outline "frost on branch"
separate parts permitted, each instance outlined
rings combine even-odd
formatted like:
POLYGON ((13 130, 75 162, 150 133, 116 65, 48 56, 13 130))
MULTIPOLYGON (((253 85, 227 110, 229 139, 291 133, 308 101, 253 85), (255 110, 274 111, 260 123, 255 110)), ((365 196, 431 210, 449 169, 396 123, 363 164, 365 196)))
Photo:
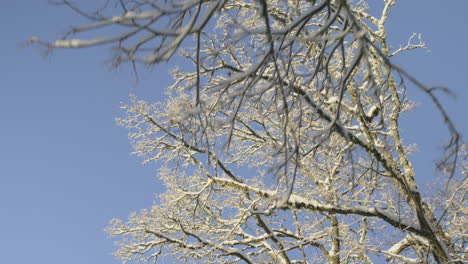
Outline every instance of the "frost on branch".
MULTIPOLYGON (((126 223, 115 219, 107 231, 120 242, 116 255, 123 261, 152 262, 169 260, 178 263, 372 263, 387 260, 393 263, 460 263, 468 261, 464 246, 466 219, 464 205, 466 178, 466 169, 456 170, 461 137, 435 93, 436 88, 425 85, 388 59, 404 50, 425 47, 422 42, 415 44, 410 40, 407 45, 395 51, 390 51, 384 25, 395 1, 385 0, 382 12, 370 13, 364 1, 324 0, 312 1, 260 0, 254 1, 218 0, 206 1, 183 1, 115 1, 122 14, 107 17, 99 13, 88 14, 91 24, 72 28, 63 39, 48 43, 37 38, 31 41, 50 48, 75 48, 108 44, 114 45, 115 65, 125 62, 152 65, 172 58, 176 53, 194 68, 191 72, 173 70, 174 84, 168 88, 169 98, 164 102, 153 103, 135 98, 124 108, 126 115, 117 122, 127 128, 136 154, 146 162, 159 161, 163 165, 158 173, 168 189, 154 207, 131 215, 126 223), (436 196, 424 195, 414 179, 415 173, 409 155, 412 147, 404 144, 400 134, 399 115, 413 106, 406 97, 405 80, 412 82, 429 96, 443 117, 451 135, 441 167, 448 168, 447 188, 436 196), (85 40, 77 38, 82 34, 108 27, 110 36, 85 40)), ((79 13, 87 15, 70 2, 62 2, 79 13)))

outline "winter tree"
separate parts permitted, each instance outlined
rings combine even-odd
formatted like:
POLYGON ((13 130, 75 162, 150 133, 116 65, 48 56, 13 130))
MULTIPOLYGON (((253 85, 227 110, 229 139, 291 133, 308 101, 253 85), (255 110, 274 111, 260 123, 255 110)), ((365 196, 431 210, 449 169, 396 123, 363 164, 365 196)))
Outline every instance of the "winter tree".
POLYGON ((131 214, 127 221, 114 219, 106 231, 116 238, 119 248, 115 255, 123 261, 148 263, 169 260, 179 263, 335 263, 464 263, 468 262, 466 205, 467 169, 461 137, 435 92, 449 92, 445 88, 429 86, 419 81, 391 61, 399 53, 425 46, 417 34, 397 50, 388 45, 385 25, 395 0, 383 0, 383 10, 371 10, 364 1, 320 0, 112 0, 95 12, 87 12, 68 0, 56 4, 66 5, 89 20, 88 24, 73 27, 61 39, 49 42, 35 37, 30 41, 50 51, 60 48, 81 48, 108 44, 112 49, 114 67, 128 62, 135 70, 140 64, 153 66, 176 57, 185 63, 172 71, 174 82, 168 89, 166 102, 149 102, 135 97, 124 107, 125 115, 117 123, 129 129, 129 137, 137 154, 147 162, 158 161, 162 165, 158 173, 168 189, 155 206, 131 214), (399 121, 400 115, 415 106, 406 96, 406 83, 421 90, 432 100, 448 130, 448 140, 438 166, 444 177, 437 188, 424 192, 414 179, 415 173, 410 157, 413 148, 403 143, 399 121))

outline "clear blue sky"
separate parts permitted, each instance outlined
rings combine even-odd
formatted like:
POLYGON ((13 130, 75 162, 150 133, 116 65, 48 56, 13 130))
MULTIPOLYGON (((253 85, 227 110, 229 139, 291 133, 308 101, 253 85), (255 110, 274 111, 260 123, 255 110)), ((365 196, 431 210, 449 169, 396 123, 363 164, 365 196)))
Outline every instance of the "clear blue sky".
MULTIPOLYGON (((116 263, 112 255, 114 247, 111 239, 107 239, 103 229, 112 217, 126 218, 129 213, 152 205, 155 195, 163 189, 156 178, 156 166, 143 166, 138 158, 130 155, 131 149, 124 129, 116 126, 114 120, 120 113, 120 101, 128 101, 128 93, 134 93, 150 100, 162 98, 163 90, 170 80, 168 73, 171 63, 152 71, 142 71, 139 85, 128 69, 108 71, 104 62, 111 55, 103 48, 56 52, 45 60, 37 48, 18 49, 19 44, 35 34, 50 40, 72 23, 81 21, 67 9, 48 5, 46 0, 17 0, 4 2, 0 11, 0 92, 0 262, 11 264, 21 263, 50 264, 116 263)), ((398 57, 398 62, 425 83, 448 85, 459 95, 457 100, 445 100, 463 135, 468 131, 468 91, 466 85, 468 73, 468 33, 465 13, 468 8, 468 0, 441 1, 431 0, 402 1, 394 8, 389 23, 389 38, 392 44, 404 44, 413 31, 422 33, 430 51, 418 51, 398 57)), ((412 99, 421 103, 420 107, 403 117, 405 143, 417 142, 420 150, 413 155, 418 181, 425 182, 435 175, 432 163, 440 152, 435 153, 444 141, 445 131, 441 125, 441 120, 426 99, 414 87, 410 87, 412 99)), ((369 0, 370 4, 380 1, 369 0)))

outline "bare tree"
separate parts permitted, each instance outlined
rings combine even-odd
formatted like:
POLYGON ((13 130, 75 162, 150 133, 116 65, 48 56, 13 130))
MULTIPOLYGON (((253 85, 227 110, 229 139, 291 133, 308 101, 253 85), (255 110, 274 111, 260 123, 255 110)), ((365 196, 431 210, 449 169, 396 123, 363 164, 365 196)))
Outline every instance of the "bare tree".
POLYGON ((153 65, 179 55, 194 67, 192 71, 173 70, 174 84, 167 89, 171 94, 165 103, 151 103, 133 97, 131 104, 124 107, 127 115, 117 121, 128 129, 137 155, 144 157, 145 162, 164 161, 158 176, 166 183, 167 192, 161 195, 159 205, 131 215, 128 221, 113 220, 107 232, 118 238, 120 248, 115 254, 123 261, 154 262, 166 255, 182 263, 371 263, 386 260, 392 263, 460 263, 468 261, 466 203, 467 169, 462 152, 461 137, 435 93, 448 89, 424 85, 389 59, 403 51, 425 47, 418 35, 411 37, 406 46, 393 50, 388 46, 385 25, 394 0, 384 0, 384 8, 378 13, 369 11, 365 1, 325 0, 134 0, 107 1, 105 7, 95 12, 84 11, 68 0, 59 2, 91 20, 90 24, 74 27, 56 42, 49 42, 34 38, 30 41, 50 50, 58 48, 79 48, 112 44, 114 67, 124 63, 153 65), (423 195, 414 179, 415 173, 409 157, 413 147, 404 145, 400 133, 399 116, 414 106, 406 97, 405 83, 410 82, 427 94, 441 114, 449 132, 449 140, 438 166, 445 175, 445 183, 423 195), (71 38, 97 31, 95 39, 71 38))

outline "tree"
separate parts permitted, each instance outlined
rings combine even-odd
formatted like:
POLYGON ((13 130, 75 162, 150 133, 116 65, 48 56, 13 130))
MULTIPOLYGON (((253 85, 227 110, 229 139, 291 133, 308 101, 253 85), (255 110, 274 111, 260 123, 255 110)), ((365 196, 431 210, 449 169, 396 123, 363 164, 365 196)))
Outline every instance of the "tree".
POLYGON ((97 12, 85 12, 71 2, 65 0, 60 2, 90 20, 90 24, 75 27, 54 43, 32 37, 31 42, 43 46, 48 51, 58 48, 79 48, 111 44, 114 52, 113 66, 124 63, 154 65, 178 55, 193 66, 193 71, 173 69, 174 84, 168 88, 170 95, 165 103, 152 103, 133 97, 130 104, 125 106, 126 115, 117 122, 128 128, 135 152, 147 162, 162 161, 159 175, 166 185, 168 191, 161 195, 159 204, 130 216, 128 221, 113 220, 107 231, 118 238, 120 247, 116 254, 122 261, 155 262, 162 256, 169 256, 183 263, 368 263, 385 260, 394 263, 460 263, 468 261, 466 247, 466 205, 467 169, 460 135, 434 92, 449 92, 446 88, 425 85, 391 61, 391 57, 403 51, 424 47, 424 43, 413 36, 405 47, 393 51, 388 45, 385 24, 395 0, 385 0, 382 12, 370 11, 365 1, 325 0, 265 0, 107 1, 107 7, 97 12), (409 157, 413 147, 402 144, 399 115, 415 106, 406 97, 406 80, 426 93, 441 114, 449 132, 449 141, 438 167, 446 176, 440 188, 424 196, 414 179, 414 170, 409 157), (98 34, 94 39, 70 39, 76 34, 98 34), (108 17, 107 12, 115 14, 112 2, 121 14, 108 17), (113 36, 100 37, 101 28, 113 36))

